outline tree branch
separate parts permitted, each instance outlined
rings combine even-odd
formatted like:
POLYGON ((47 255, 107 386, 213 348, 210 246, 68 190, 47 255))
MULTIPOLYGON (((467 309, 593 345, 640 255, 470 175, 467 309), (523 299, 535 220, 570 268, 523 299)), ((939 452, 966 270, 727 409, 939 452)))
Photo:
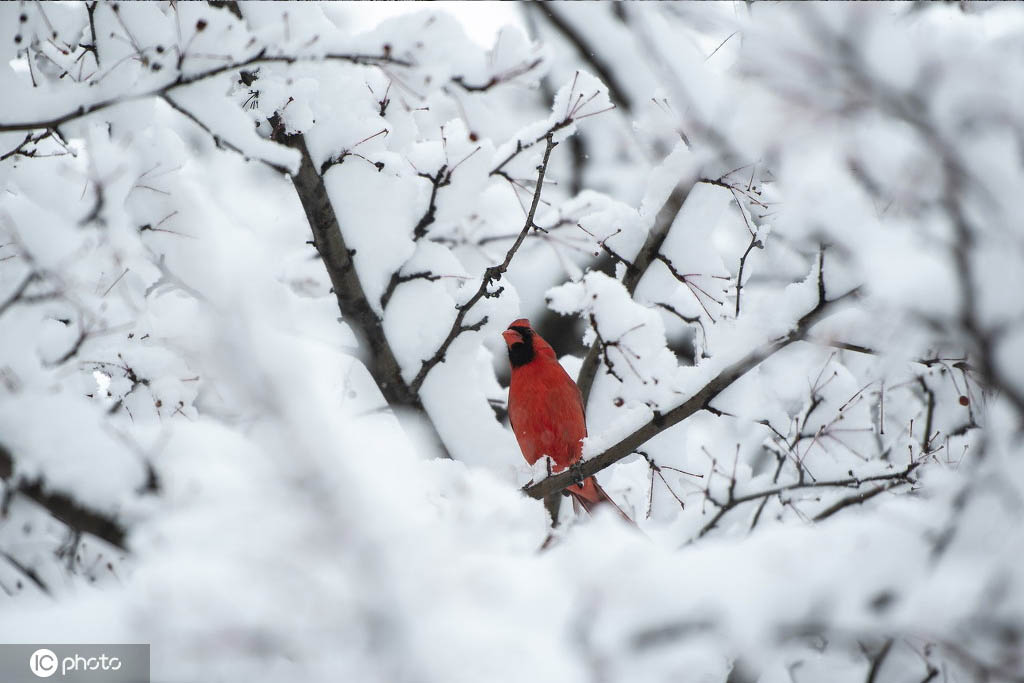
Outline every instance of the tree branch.
POLYGON ((860 491, 842 499, 814 517, 814 521, 821 521, 850 505, 863 502, 888 489, 909 482, 910 476, 924 461, 918 460, 911 463, 903 470, 860 478, 854 477, 839 480, 821 481, 798 481, 739 496, 731 496, 723 504, 709 497, 710 502, 718 506, 718 511, 702 528, 697 537, 703 536, 714 528, 724 515, 742 504, 760 499, 766 499, 787 491, 820 488, 858 488, 865 483, 879 481, 886 483, 865 491, 860 491))
POLYGON ((863 503, 872 498, 892 488, 908 483, 905 479, 893 479, 893 480, 870 489, 866 491, 856 493, 841 499, 813 517, 813 521, 821 521, 833 515, 846 507, 863 503))
POLYGON ((22 574, 26 577, 41 591, 47 595, 51 595, 50 589, 42 580, 34 569, 23 564, 13 556, 5 551, 0 550, 0 555, 5 559, 22 574))
POLYGON ((2 315, 13 305, 22 299, 26 290, 31 283, 38 279, 38 273, 33 271, 28 275, 8 298, 2 303, 0 303, 0 315, 2 315))
POLYGON ((627 112, 631 111, 631 101, 616 75, 597 54, 597 50, 591 45, 558 13, 553 10, 557 3, 547 2, 527 5, 538 9, 540 14, 576 49, 582 59, 591 66, 596 74, 607 87, 613 103, 627 112))
POLYGON ((496 86, 514 79, 529 72, 538 66, 544 61, 540 57, 528 62, 524 62, 501 73, 494 75, 484 83, 480 84, 475 84, 467 83, 464 77, 460 75, 452 77, 451 81, 459 86, 467 92, 485 92, 496 86))
POLYGON ((548 139, 554 133, 570 125, 573 121, 572 117, 568 117, 563 120, 555 124, 543 134, 531 141, 526 142, 518 141, 516 148, 501 161, 495 168, 490 171, 489 175, 500 175, 509 179, 503 168, 522 152, 548 139))
MULTIPOLYGON (((656 215, 653 225, 642 247, 632 262, 624 262, 626 269, 622 282, 628 293, 633 294, 643 274, 654 260, 666 238, 677 215, 696 183, 680 183, 671 194, 656 215)), ((584 358, 577 380, 581 393, 584 407, 586 407, 600 361, 601 350, 599 342, 595 340, 584 358)))
POLYGON ((266 47, 256 54, 244 60, 206 70, 189 76, 179 73, 178 77, 174 80, 144 92, 107 99, 87 106, 80 106, 74 110, 43 121, 31 121, 0 123, 0 132, 27 131, 41 129, 54 129, 68 122, 122 103, 158 96, 163 96, 175 89, 196 83, 209 78, 257 64, 270 63, 282 63, 289 64, 320 59, 349 62, 354 64, 367 65, 389 64, 409 67, 413 66, 411 62, 395 58, 389 55, 371 55, 336 53, 325 55, 298 56, 282 55, 266 55, 266 47))
POLYGON ((437 197, 439 189, 449 185, 451 181, 452 172, 448 170, 447 165, 442 165, 435 175, 431 176, 428 174, 422 173, 418 174, 431 182, 431 193, 428 202, 427 208, 415 227, 413 231, 414 240, 418 240, 425 236, 428 228, 435 220, 437 205, 437 197))
POLYGON ((48 490, 41 477, 33 480, 15 479, 13 458, 8 450, 0 443, 0 477, 10 486, 12 491, 26 496, 48 511, 51 515, 71 528, 97 537, 125 551, 126 530, 114 517, 86 507, 65 493, 48 490))
POLYGON ((483 316, 480 320, 471 325, 466 325, 464 321, 469 310, 482 299, 498 296, 504 288, 500 287, 494 292, 489 291, 490 283, 499 281, 507 270, 513 258, 530 230, 534 228, 534 219, 542 191, 544 178, 552 150, 557 144, 552 138, 557 127, 564 127, 559 123, 545 135, 546 145, 541 163, 538 167, 536 185, 531 206, 528 212, 522 229, 501 263, 486 269, 478 289, 465 303, 458 306, 458 313, 445 339, 431 357, 422 363, 420 369, 410 385, 411 391, 418 392, 430 371, 437 365, 444 362, 447 351, 456 338, 463 332, 480 329, 487 321, 487 316, 483 316))
MULTIPOLYGON (((741 299, 741 295, 743 284, 743 276, 746 260, 753 248, 763 248, 763 244, 755 232, 752 236, 749 244, 740 259, 736 287, 735 316, 737 319, 740 313, 741 299)), ((740 206, 741 213, 744 209, 740 206)))
POLYGON ((22 156, 30 158, 38 156, 35 149, 25 151, 25 147, 32 145, 36 145, 43 140, 52 136, 54 132, 52 129, 48 129, 33 136, 31 132, 27 133, 25 138, 14 148, 5 153, 0 154, 0 161, 3 161, 13 156, 22 156))
POLYGON ((279 173, 284 174, 288 173, 289 169, 283 166, 259 157, 253 157, 232 143, 224 139, 219 135, 215 133, 204 123, 197 117, 189 111, 174 101, 167 92, 159 96, 173 109, 187 118, 199 127, 211 137, 214 143, 218 148, 225 149, 237 153, 247 160, 254 158, 279 173))
POLYGON ((581 478, 589 477, 631 454, 653 437, 707 407, 714 398, 757 365, 791 343, 803 339, 809 328, 816 323, 838 303, 855 296, 860 292, 857 288, 831 300, 826 299, 822 296, 814 307, 799 319, 794 327, 788 334, 753 351, 743 358, 724 369, 688 399, 666 413, 657 414, 647 423, 597 456, 582 462, 571 469, 544 479, 524 489, 527 494, 535 498, 541 498, 553 492, 561 491, 581 478))
MULTIPOLYGON (((362 335, 366 343, 361 345, 370 354, 366 366, 388 404, 392 406, 407 406, 423 413, 417 389, 406 384, 402 377, 400 367, 387 340, 381 321, 369 303, 353 262, 355 251, 347 247, 322 177, 316 170, 302 134, 282 134, 275 137, 279 142, 298 151, 301 156, 300 166, 292 181, 304 210, 313 236, 313 243, 325 266, 343 319, 362 335)), ((436 443, 444 450, 443 443, 435 431, 436 443)))

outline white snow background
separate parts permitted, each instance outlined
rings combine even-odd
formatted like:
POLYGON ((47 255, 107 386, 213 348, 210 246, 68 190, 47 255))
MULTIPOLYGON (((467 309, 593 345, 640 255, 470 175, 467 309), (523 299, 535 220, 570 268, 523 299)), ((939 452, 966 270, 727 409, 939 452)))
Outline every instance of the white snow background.
POLYGON ((1024 230, 1017 198, 1024 178, 1024 12, 1019 5, 501 4, 373 7, 278 3, 70 3, 0 4, 0 642, 151 642, 153 681, 926 681, 1024 681, 1024 361, 1024 230), (524 462, 506 420, 508 367, 500 332, 515 318, 529 317, 588 391, 585 458, 603 458, 640 433, 597 477, 638 527, 602 510, 592 518, 564 503, 555 529, 542 502, 521 490, 547 476, 524 462), (301 183, 338 222, 309 221, 301 183), (326 252, 344 241, 346 266, 326 252))

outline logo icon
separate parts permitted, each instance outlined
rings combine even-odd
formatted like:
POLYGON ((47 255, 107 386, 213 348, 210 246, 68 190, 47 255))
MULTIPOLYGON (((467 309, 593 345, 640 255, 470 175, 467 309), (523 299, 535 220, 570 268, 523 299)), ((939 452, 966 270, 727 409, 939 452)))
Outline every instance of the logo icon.
POLYGON ((42 648, 35 651, 30 658, 29 663, 32 673, 38 677, 45 678, 49 677, 55 673, 58 667, 58 659, 55 653, 50 649, 42 648))

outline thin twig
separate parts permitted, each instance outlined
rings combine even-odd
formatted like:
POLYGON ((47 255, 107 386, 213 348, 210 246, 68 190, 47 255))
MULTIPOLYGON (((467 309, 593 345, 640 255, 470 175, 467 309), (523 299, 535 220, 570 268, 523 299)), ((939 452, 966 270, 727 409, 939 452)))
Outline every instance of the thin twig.
POLYGON ((456 338, 464 332, 479 330, 487 321, 486 315, 472 325, 466 325, 464 321, 469 310, 481 299, 498 296, 504 288, 500 287, 493 292, 489 291, 491 283, 499 281, 507 270, 513 258, 529 232, 534 228, 534 219, 543 188, 543 182, 552 150, 558 144, 553 140, 554 128, 545 135, 546 144, 542 160, 537 169, 537 180, 532 202, 522 229, 514 242, 510 247, 501 263, 486 269, 476 292, 464 303, 457 307, 458 313, 445 339, 431 357, 423 362, 415 377, 410 384, 410 389, 417 393, 431 370, 437 365, 444 362, 447 351, 456 338))
POLYGON ((386 64, 411 67, 413 63, 386 55, 372 55, 337 53, 322 55, 299 56, 285 55, 267 55, 265 47, 249 58, 213 68, 188 76, 180 73, 176 79, 141 93, 110 98, 87 106, 83 105, 73 110, 47 120, 0 123, 0 132, 25 131, 48 128, 55 128, 69 121, 124 103, 164 95, 178 88, 193 84, 219 75, 257 64, 272 63, 291 64, 302 61, 322 59, 330 61, 343 61, 363 65, 378 65, 386 64))
POLYGON ((799 319, 788 334, 753 351, 740 360, 725 368, 687 399, 666 413, 656 413, 651 420, 597 456, 581 462, 572 472, 563 472, 544 479, 526 488, 525 492, 532 497, 541 498, 553 492, 561 491, 573 483, 576 477, 587 477, 595 474, 633 453, 651 438, 700 411, 706 409, 711 401, 732 384, 766 359, 791 343, 805 338, 808 330, 839 303, 859 295, 859 288, 852 289, 840 296, 830 300, 825 297, 824 278, 819 259, 819 299, 816 305, 799 319))

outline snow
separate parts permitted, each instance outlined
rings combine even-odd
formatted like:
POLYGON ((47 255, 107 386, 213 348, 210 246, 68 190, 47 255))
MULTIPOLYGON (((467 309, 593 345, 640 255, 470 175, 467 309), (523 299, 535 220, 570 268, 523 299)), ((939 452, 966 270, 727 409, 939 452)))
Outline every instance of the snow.
POLYGON ((876 681, 1021 677, 1013 634, 1024 628, 1021 430, 1024 390, 1019 129, 1024 18, 1017 7, 802 6, 558 5, 561 28, 534 5, 504 29, 509 6, 401 8, 379 23, 351 16, 378 10, 314 4, 240 4, 244 17, 201 3, 96 5, 96 54, 85 3, 0 6, 0 308, 1 640, 152 642, 154 680, 725 681, 738 666, 760 681, 864 681, 877 660, 876 681), (605 509, 587 516, 564 499, 558 528, 522 487, 547 475, 545 463, 529 468, 506 421, 508 362, 500 331, 524 315, 553 345, 569 375, 590 381, 583 457, 591 460, 689 400, 725 371, 746 370, 699 409, 596 475, 640 531, 605 509), (292 178, 300 157, 275 136, 302 134, 366 296, 362 312, 341 309, 292 178), (465 308, 523 231, 548 133, 554 140, 535 216, 507 271, 465 308), (374 314, 413 401, 388 406, 383 353, 363 327, 374 314), (668 231, 632 291, 625 284, 660 214, 668 231), (56 507, 62 498, 126 531, 122 542, 56 507), (686 194, 675 216, 661 213, 674 191, 686 194), (814 326, 797 330, 799 320, 820 307, 814 326))

